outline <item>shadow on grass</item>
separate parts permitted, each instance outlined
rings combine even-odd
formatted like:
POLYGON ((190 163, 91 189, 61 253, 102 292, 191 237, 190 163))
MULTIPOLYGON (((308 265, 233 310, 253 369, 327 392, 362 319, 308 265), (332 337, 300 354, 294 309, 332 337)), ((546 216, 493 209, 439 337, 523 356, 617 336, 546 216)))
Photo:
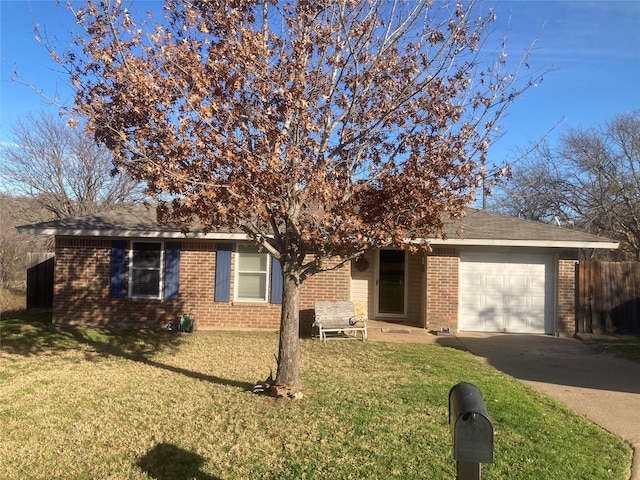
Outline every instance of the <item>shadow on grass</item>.
POLYGON ((109 358, 114 357, 144 364, 196 379, 220 385, 236 387, 250 392, 254 385, 250 383, 231 380, 178 367, 153 360, 154 355, 162 351, 176 352, 184 342, 185 338, 181 334, 154 329, 115 328, 111 327, 90 328, 65 325, 56 325, 39 321, 27 321, 17 319, 0 321, 0 340, 3 353, 27 357, 66 351, 83 351, 87 361, 94 361, 98 358, 109 358))
POLYGON ((137 461, 136 465, 151 477, 157 480, 220 480, 220 478, 201 472, 202 465, 205 463, 205 459, 196 453, 190 452, 172 444, 160 443, 154 447, 137 461))
POLYGON ((210 383, 238 388, 247 391, 252 391, 255 385, 251 383, 232 380, 189 370, 153 361, 148 359, 138 360, 133 359, 131 360, 140 361, 147 365, 165 370, 199 380, 206 381, 210 383))
POLYGON ((83 350, 88 360, 97 357, 123 357, 136 360, 143 360, 157 352, 168 349, 176 349, 181 343, 181 338, 176 335, 153 329, 144 329, 101 327, 96 328, 65 325, 55 325, 41 318, 24 318, 20 319, 4 320, 0 323, 0 331, 3 352, 24 356, 36 356, 44 353, 61 352, 68 350, 83 350))
POLYGON ((441 347, 455 350, 465 352, 470 352, 470 350, 456 339, 455 336, 450 337, 437 337, 435 343, 436 344, 441 347))

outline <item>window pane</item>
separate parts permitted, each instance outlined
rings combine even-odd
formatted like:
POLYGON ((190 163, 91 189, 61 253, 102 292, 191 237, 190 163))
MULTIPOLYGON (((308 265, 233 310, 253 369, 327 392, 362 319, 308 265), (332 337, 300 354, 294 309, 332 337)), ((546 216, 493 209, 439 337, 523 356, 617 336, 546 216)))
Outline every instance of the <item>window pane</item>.
POLYGON ((243 299, 247 299, 266 300, 266 273, 240 273, 238 277, 238 298, 243 299))
POLYGON ((160 274, 159 270, 140 270, 134 269, 132 272, 132 295, 156 296, 155 297, 159 296, 160 274))
POLYGON ((133 243, 133 264, 134 268, 151 268, 158 269, 160 268, 161 254, 161 245, 158 243, 133 243))
POLYGON ((265 300, 265 296, 267 283, 267 275, 262 273, 241 273, 238 277, 238 298, 257 300, 265 300))
POLYGON ((240 255, 239 264, 239 271, 248 271, 261 272, 266 271, 267 267, 267 253, 247 252, 239 251, 240 255))

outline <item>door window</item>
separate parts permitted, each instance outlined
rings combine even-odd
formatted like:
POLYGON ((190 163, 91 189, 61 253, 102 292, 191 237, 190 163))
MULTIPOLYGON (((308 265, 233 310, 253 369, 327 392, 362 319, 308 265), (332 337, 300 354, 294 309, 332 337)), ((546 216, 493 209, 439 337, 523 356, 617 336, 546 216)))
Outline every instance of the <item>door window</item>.
POLYGON ((378 313, 392 315, 405 315, 405 273, 406 269, 405 260, 405 251, 401 250, 380 250, 379 255, 378 284, 378 313))

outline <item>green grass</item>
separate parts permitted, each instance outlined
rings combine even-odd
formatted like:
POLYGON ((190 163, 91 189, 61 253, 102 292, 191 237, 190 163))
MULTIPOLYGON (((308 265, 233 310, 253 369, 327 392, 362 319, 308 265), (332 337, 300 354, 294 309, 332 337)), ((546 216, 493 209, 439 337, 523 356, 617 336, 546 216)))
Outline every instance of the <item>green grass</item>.
POLYGON ((477 360, 469 353, 436 345, 301 341, 301 373, 306 395, 301 401, 276 400, 251 393, 251 386, 274 369, 278 334, 250 332, 201 332, 187 336, 151 331, 120 331, 65 329, 46 324, 14 320, 0 322, 1 349, 0 368, 0 462, 3 479, 244 479, 450 479, 455 477, 448 418, 448 390, 458 382, 469 381, 481 388, 495 430, 495 463, 483 466, 483 479, 627 479, 631 452, 626 444, 553 401, 477 360))
POLYGON ((614 338, 594 338, 586 340, 583 340, 588 346, 601 353, 611 354, 631 361, 640 362, 640 337, 633 337, 614 338))

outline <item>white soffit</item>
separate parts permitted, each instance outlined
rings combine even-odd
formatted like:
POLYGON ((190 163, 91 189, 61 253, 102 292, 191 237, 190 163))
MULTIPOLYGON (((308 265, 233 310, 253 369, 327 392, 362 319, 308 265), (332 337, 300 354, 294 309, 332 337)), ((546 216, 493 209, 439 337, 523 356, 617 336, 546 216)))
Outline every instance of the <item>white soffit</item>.
POLYGON ((564 241, 556 240, 520 240, 498 239, 452 239, 430 239, 429 243, 433 245, 464 246, 484 246, 507 247, 523 247, 556 248, 615 249, 619 248, 619 242, 607 241, 596 241, 592 242, 586 241, 574 241, 568 240, 564 241))
POLYGON ((52 235, 65 236, 90 237, 113 237, 142 238, 149 238, 190 239, 232 240, 248 240, 247 234, 241 233, 228 233, 214 232, 205 234, 203 233, 188 233, 185 235, 178 231, 168 231, 162 232, 158 231, 138 230, 111 230, 89 229, 71 229, 49 228, 23 227, 18 227, 17 230, 22 234, 52 235))

